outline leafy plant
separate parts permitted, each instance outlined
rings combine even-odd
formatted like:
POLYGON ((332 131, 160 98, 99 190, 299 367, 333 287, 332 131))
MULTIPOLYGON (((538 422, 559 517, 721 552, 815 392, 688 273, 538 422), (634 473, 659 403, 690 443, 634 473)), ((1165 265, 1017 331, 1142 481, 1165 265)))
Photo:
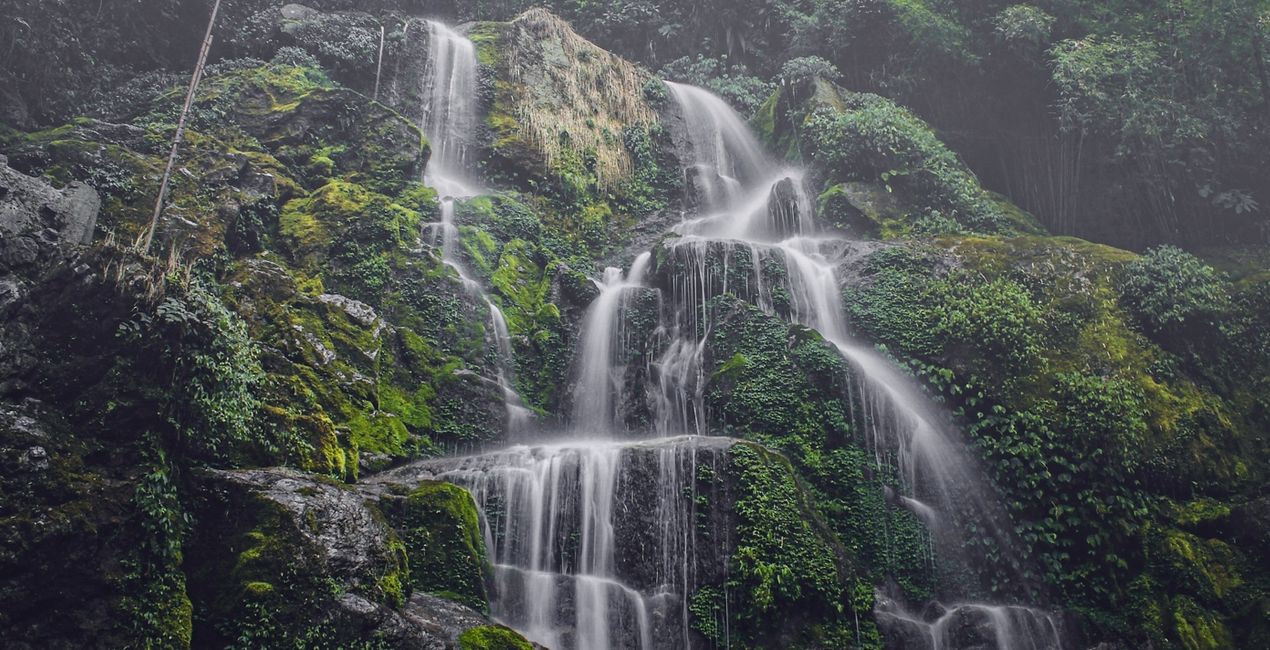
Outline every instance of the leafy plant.
POLYGON ((1230 298, 1223 279, 1217 271, 1189 253, 1172 246, 1162 246, 1151 250, 1126 266, 1121 289, 1123 302, 1150 333, 1176 335, 1189 328, 1213 327, 1218 318, 1230 308, 1230 298))

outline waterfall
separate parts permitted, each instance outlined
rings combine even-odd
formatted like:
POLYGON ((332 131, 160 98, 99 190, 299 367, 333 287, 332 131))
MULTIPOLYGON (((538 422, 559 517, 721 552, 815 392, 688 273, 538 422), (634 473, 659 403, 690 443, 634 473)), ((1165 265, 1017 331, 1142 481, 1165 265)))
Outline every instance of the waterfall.
POLYGON ((423 78, 424 108, 421 129, 428 138, 433 150, 425 175, 425 184, 437 190, 442 198, 468 198, 479 193, 479 188, 467 178, 475 141, 478 113, 477 99, 478 65, 474 43, 441 23, 427 21, 429 44, 427 66, 423 78))
POLYGON ((488 331, 496 353, 496 379, 505 404, 507 430, 512 433, 523 431, 532 421, 532 411, 525 407, 514 387, 514 356, 511 337, 504 314, 467 270, 458 254, 459 232, 455 220, 456 202, 479 195, 484 190, 469 177, 479 113, 477 103, 478 65, 475 47, 471 41, 441 23, 428 20, 428 57, 423 76, 423 93, 424 103, 420 127, 433 149, 424 176, 424 184, 438 191, 440 222, 424 225, 432 231, 431 244, 440 248, 443 262, 457 273, 466 293, 484 303, 489 313, 488 331))
POLYGON ((645 252, 636 258, 629 272, 624 274, 621 269, 611 267, 606 269, 602 280, 596 283, 601 292, 588 309, 582 324, 581 346, 579 352, 579 370, 573 396, 572 424, 582 436, 611 434, 616 426, 614 405, 623 391, 622 370, 613 363, 614 352, 619 352, 623 343, 621 310, 628 290, 642 285, 652 254, 645 252))
POLYGON ((482 515, 482 530, 494 569, 492 614, 533 641, 555 650, 659 650, 691 647, 686 598, 698 583, 695 536, 705 521, 719 521, 718 516, 700 516, 696 496, 699 468, 706 467, 712 476, 723 471, 731 439, 687 437, 636 442, 588 441, 536 446, 516 446, 503 451, 463 458, 423 461, 414 467, 469 489, 482 515), (615 510, 620 507, 633 511, 620 518, 615 510))
MULTIPOLYGON (((855 372, 859 397, 872 417, 858 419, 882 465, 882 455, 895 454, 904 492, 901 500, 927 524, 943 558, 972 572, 973 559, 961 555, 967 541, 985 536, 1000 553, 1005 574, 1021 577, 1025 561, 1018 555, 1007 516, 971 457, 918 384, 871 347, 856 341, 848 329, 836 270, 849 243, 836 235, 818 233, 800 170, 781 169, 768 160, 737 115, 706 91, 677 84, 668 84, 681 112, 687 145, 680 148, 689 183, 695 178, 702 209, 673 228, 680 238, 665 245, 674 262, 667 322, 660 329, 672 338, 658 362, 660 380, 654 397, 660 424, 684 426, 687 412, 701 412, 701 355, 710 327, 707 300, 729 292, 773 313, 772 284, 780 283, 788 296, 787 317, 816 330, 840 352, 855 372), (748 263, 753 281, 729 287, 729 264, 748 263), (785 274, 768 282, 764 275, 766 262, 779 263, 785 274), (716 273, 712 261, 722 260, 723 273, 716 273)), ((921 626, 932 650, 957 647, 948 638, 949 620, 976 614, 993 633, 988 642, 999 648, 1060 648, 1057 626, 1048 613, 1026 607, 967 603, 938 616, 914 617, 889 597, 880 599, 879 619, 921 626)))
POLYGON ((679 139, 686 140, 691 152, 687 159, 692 161, 685 169, 703 195, 704 203, 709 209, 720 209, 728 207, 737 199, 743 187, 756 181, 759 174, 768 166, 763 148, 742 120, 718 97, 697 87, 667 81, 667 86, 674 101, 682 108, 682 127, 679 139))
MULTIPOLYGON (((670 230, 657 266, 670 265, 669 285, 656 289, 660 302, 648 369, 647 395, 635 396, 626 384, 627 315, 633 296, 647 296, 652 253, 639 254, 627 271, 609 267, 595 282, 599 292, 583 318, 575 357, 567 442, 515 447, 483 455, 421 462, 431 476, 463 485, 474 495, 493 568, 492 616, 553 650, 676 650, 693 646, 688 598, 699 586, 725 584, 728 559, 716 542, 728 536, 725 514, 697 511, 698 504, 728 504, 726 498, 697 499, 703 476, 717 476, 726 466, 731 439, 700 437, 710 432, 704 406, 704 357, 712 325, 707 302, 716 295, 733 294, 764 311, 818 330, 854 370, 853 396, 862 407, 855 423, 882 465, 895 462, 903 491, 893 500, 916 513, 929 529, 943 557, 954 557, 966 540, 965 522, 972 522, 1003 551, 1005 564, 1018 567, 1004 515, 973 462, 920 387, 882 354, 852 338, 845 316, 837 270, 853 243, 818 231, 802 171, 769 158, 744 122, 719 98, 697 87, 667 84, 681 115, 674 124, 691 212, 670 230), (657 438, 643 442, 617 441, 624 400, 647 397, 657 438)), ((470 173, 478 121, 476 58, 474 44, 445 26, 429 21, 422 127, 434 150, 423 180, 441 195, 439 222, 429 225, 432 242, 469 292, 488 304, 490 335, 511 432, 526 426, 528 415, 512 387, 513 350, 506 319, 463 265, 455 216, 456 202, 483 192, 470 173)), ((889 593, 880 593, 877 620, 903 646, 941 650, 972 647, 1046 649, 1060 647, 1057 624, 1045 611, 1017 605, 962 602, 950 607, 932 602, 915 615, 889 593)))

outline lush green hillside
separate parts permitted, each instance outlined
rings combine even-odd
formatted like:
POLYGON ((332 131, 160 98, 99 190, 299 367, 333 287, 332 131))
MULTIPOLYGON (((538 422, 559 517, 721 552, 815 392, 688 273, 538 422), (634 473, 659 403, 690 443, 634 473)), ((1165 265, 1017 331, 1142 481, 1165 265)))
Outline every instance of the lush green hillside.
MULTIPOLYGON (((511 444, 490 312, 503 313, 514 353, 514 389, 546 429, 568 418, 583 320, 603 270, 653 249, 647 286, 629 305, 623 384, 634 394, 651 386, 660 306, 689 272, 664 234, 691 205, 664 79, 700 83, 744 113, 767 149, 806 169, 820 227, 854 241, 837 268, 849 327, 910 374, 945 413, 986 476, 1026 559, 1027 586, 989 565, 975 582, 936 565, 921 519, 898 503, 899 463, 877 458, 863 420, 858 374, 819 333, 789 322, 789 294, 761 302, 741 289, 768 260, 706 249, 703 264, 725 288, 707 302, 699 393, 708 433, 740 439, 698 482, 700 507, 727 511, 720 572, 686 596, 695 638, 718 647, 888 648, 875 622, 877 588, 889 585, 916 603, 935 598, 960 579, 985 599, 1022 592, 1060 615, 1072 648, 1259 648, 1270 644, 1270 439, 1270 268, 1262 203, 1267 167, 1266 3, 950 3, 931 0, 760 2, 562 2, 521 14, 521 2, 320 1, 303 10, 263 0, 226 0, 210 65, 192 105, 166 212, 151 251, 137 246, 150 219, 207 8, 189 0, 100 3, 0 1, 0 9, 0 391, 0 633, 12 647, 529 648, 527 641, 489 618, 492 570, 473 499, 458 486, 380 474, 405 463, 511 444), (425 61, 409 17, 419 11, 465 20, 480 61, 479 172, 491 191, 456 205, 459 257, 490 302, 477 298, 428 238, 441 198, 421 181, 432 147, 420 131, 419 76, 425 61)), ((634 399, 619 415, 634 432, 653 427, 651 405, 634 399)), ((1006 564, 1001 549, 977 548, 983 564, 1006 564)))

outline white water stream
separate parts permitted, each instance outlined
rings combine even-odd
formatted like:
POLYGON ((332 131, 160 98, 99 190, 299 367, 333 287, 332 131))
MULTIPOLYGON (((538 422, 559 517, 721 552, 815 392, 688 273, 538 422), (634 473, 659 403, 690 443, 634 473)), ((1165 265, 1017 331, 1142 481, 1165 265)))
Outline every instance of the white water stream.
MULTIPOLYGON (((697 437, 709 433, 703 401, 703 357, 712 324, 707 301, 730 292, 774 314, 777 288, 788 303, 786 317, 817 330, 839 350, 858 378, 858 401, 869 416, 857 418, 879 458, 894 454, 904 488, 900 501, 920 516, 936 537, 961 539, 958 522, 974 519, 1009 557, 1009 536, 1000 529, 1006 522, 967 452, 919 386, 880 353, 852 338, 845 318, 837 269, 851 242, 818 231, 802 173, 771 161, 746 125, 722 100, 697 87, 667 84, 680 111, 685 175, 697 210, 674 228, 665 254, 682 269, 663 289, 658 355, 651 368, 647 394, 659 441, 618 442, 620 401, 629 396, 621 360, 627 301, 633 290, 644 290, 652 260, 645 252, 625 271, 610 267, 596 283, 600 291, 582 321, 568 430, 571 441, 446 461, 441 477, 470 488, 480 508, 495 578, 492 607, 495 617, 553 650, 664 649, 692 647, 687 597, 696 584, 697 523, 691 494, 697 487, 698 450, 710 447, 712 460, 730 441, 697 437), (750 266, 743 286, 729 285, 729 263, 750 266), (785 272, 770 276, 772 263, 785 272), (711 263, 722 259, 722 274, 711 263)), ((473 43, 442 25, 430 22, 423 128, 434 148, 424 181, 441 195, 440 222, 431 225, 434 240, 469 292, 487 302, 511 431, 524 426, 528 416, 511 386, 512 346, 503 314, 465 270, 458 254, 455 202, 482 192, 468 176, 478 115, 476 103, 477 65, 473 43)), ((1060 648, 1055 620, 1043 611, 1014 605, 971 603, 919 617, 885 596, 879 600, 878 621, 912 631, 931 650, 956 649, 948 629, 969 617, 989 627, 997 648, 1060 648)))
POLYGON ((514 434, 522 431, 530 424, 533 415, 514 389, 514 356, 511 337, 504 314, 466 270, 459 255, 459 232, 455 220, 456 202, 483 194, 483 188, 469 177, 479 116, 477 101, 478 65, 474 43, 441 23, 428 21, 428 48, 427 68, 423 76, 425 100, 421 128, 432 146, 432 154, 424 174, 424 183, 438 192, 440 222, 424 225, 432 231, 431 243, 440 246, 443 262, 455 270, 468 294, 484 302, 489 312, 489 328, 496 351, 497 381, 505 403, 508 432, 514 434))

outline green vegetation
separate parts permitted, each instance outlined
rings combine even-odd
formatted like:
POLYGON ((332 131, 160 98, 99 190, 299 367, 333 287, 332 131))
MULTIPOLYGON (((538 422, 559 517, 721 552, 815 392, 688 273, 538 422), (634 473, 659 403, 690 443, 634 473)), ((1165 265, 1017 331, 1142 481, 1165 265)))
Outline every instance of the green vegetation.
POLYGON ((519 635, 505 627, 497 626, 487 626, 470 629, 464 632, 459 639, 459 650, 532 650, 533 646, 519 635))
POLYGON ((994 232, 1008 229, 1004 216, 999 214, 974 177, 924 123, 906 110, 880 97, 871 95, 854 95, 844 98, 844 109, 822 109, 807 117, 804 129, 811 148, 811 157, 836 180, 881 182, 890 191, 896 188, 920 202, 915 205, 927 218, 945 216, 979 232, 994 232))
MULTIPOLYGON (((1150 531, 1163 526, 1161 509, 1178 497, 1230 498, 1253 481, 1243 450, 1257 445, 1256 424, 1233 415, 1255 386, 1212 381, 1226 364, 1208 348, 1171 348, 1168 336, 1156 343, 1135 331, 1139 322, 1152 333, 1151 322, 1122 310, 1121 303, 1175 307, 1178 313, 1193 314, 1217 336, 1217 322, 1243 322, 1228 306, 1213 311, 1210 296, 1226 296, 1230 285, 1192 258, 1165 250, 1142 258, 1072 240, 1034 238, 1000 239, 942 239, 938 247, 893 247, 871 256, 864 289, 847 295, 853 323, 909 361, 913 371, 939 389, 967 425, 1005 496, 1019 535, 1042 559, 1048 583, 1061 588, 1070 606, 1087 614, 1095 628, 1159 643, 1183 643, 1183 628, 1212 630, 1214 623, 1244 607, 1231 600, 1164 604, 1163 593, 1199 593, 1152 568, 1157 551, 1150 531), (1160 621, 1175 615, 1190 622, 1180 626, 1135 627, 1133 622, 1148 600, 1160 621), (958 264, 949 271, 944 249, 957 251, 958 264), (1170 349, 1187 351, 1186 365, 1170 349)), ((1228 549, 1231 538, 1219 535, 1205 541, 1228 549)))
MULTIPOLYGON (((851 332, 897 362, 944 408, 982 464, 1047 600, 1091 644, 1173 648, 1260 648, 1270 644, 1266 464, 1270 454, 1270 274, 1264 249, 1270 8, 1264 1, 610 0, 556 4, 564 19, 537 8, 510 22, 475 22, 482 121, 476 162, 490 194, 457 202, 458 251, 451 251, 507 319, 516 391, 544 423, 567 413, 576 342, 603 267, 625 263, 637 248, 655 249, 649 286, 628 293, 621 360, 628 426, 649 426, 653 399, 638 399, 663 370, 657 320, 696 263, 655 240, 683 211, 683 180, 663 77, 714 90, 747 117, 772 151, 807 168, 819 220, 848 235, 838 277, 851 332)), ((405 2, 380 2, 375 16, 343 0, 283 15, 264 0, 226 1, 215 56, 195 99, 155 258, 128 248, 148 220, 207 4, 188 0, 117 4, 11 1, 0 26, 0 151, 9 167, 61 187, 82 181, 99 192, 102 207, 94 246, 60 249, 51 231, 0 239, 0 633, 28 646, 392 648, 398 641, 364 629, 355 609, 396 617, 430 594, 487 623, 491 571, 473 498, 455 485, 357 483, 403 462, 508 443, 490 309, 441 261, 429 226, 439 219, 437 194, 420 182, 431 149, 417 126, 419 25, 405 2), (331 561, 322 534, 355 531, 356 561, 331 561)), ((721 506, 734 524, 725 540, 696 520, 699 547, 725 549, 718 572, 685 595, 693 629, 715 645, 879 648, 875 587, 892 584, 912 605, 953 593, 920 518, 899 504, 898 461, 877 448, 857 374, 816 330, 788 323, 793 297, 781 256, 715 245, 705 252, 705 339, 699 390, 709 432, 745 441, 732 446, 725 467, 698 467, 694 506, 721 506), (761 266, 770 309, 759 309, 753 277, 761 266)), ((461 648, 528 650, 525 639, 496 624, 455 631, 461 648)), ((529 0, 438 4, 461 19, 508 20, 529 0)), ((1010 591, 994 573, 984 591, 1010 591)))
POLYGON ((421 484, 398 502, 387 502, 385 515, 400 532, 405 549, 410 559, 409 585, 412 589, 433 593, 482 611, 489 611, 485 585, 490 571, 480 530, 477 511, 470 495, 463 489, 448 483, 430 483, 421 484))

